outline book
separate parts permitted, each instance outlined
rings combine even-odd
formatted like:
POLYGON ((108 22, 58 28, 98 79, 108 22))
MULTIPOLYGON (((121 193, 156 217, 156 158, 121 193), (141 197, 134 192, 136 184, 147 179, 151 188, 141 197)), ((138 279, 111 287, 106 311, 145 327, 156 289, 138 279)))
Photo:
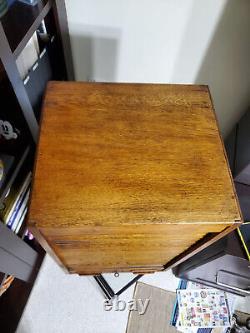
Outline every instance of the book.
POLYGON ((177 324, 178 326, 187 327, 203 328, 226 327, 231 327, 228 303, 226 295, 224 292, 216 289, 187 289, 185 290, 178 290, 177 295, 179 311, 179 321, 177 324))
POLYGON ((23 182, 16 181, 12 186, 10 190, 10 192, 4 202, 5 207, 1 210, 0 214, 2 219, 5 224, 8 224, 10 218, 14 212, 18 205, 22 200, 29 185, 31 181, 31 172, 29 172, 25 178, 23 182))
POLYGON ((26 197, 26 195, 29 190, 29 185, 23 192, 16 204, 12 214, 11 215, 8 220, 7 224, 10 229, 16 219, 19 213, 23 206, 24 201, 26 197))
MULTIPOLYGON (((181 327, 177 325, 177 324, 179 321, 179 311, 178 300, 176 297, 176 300, 173 311, 172 315, 171 324, 170 322, 171 325, 176 327, 178 326, 178 331, 185 333, 211 333, 213 329, 211 328, 194 328, 188 327, 190 328, 185 327, 181 327)), ((178 289, 189 289, 206 288, 206 287, 200 284, 194 282, 181 279, 179 284, 178 289)), ((219 333, 223 333, 225 332, 221 332, 219 333)))
POLYGON ((26 78, 29 72, 29 71, 36 62, 38 59, 40 51, 39 46, 37 35, 36 31, 26 45, 17 59, 16 62, 19 73, 22 79, 26 78))
MULTIPOLYGON (((177 320, 178 320, 179 312, 178 304, 178 300, 176 297, 176 299, 173 310, 171 320, 170 322, 171 326, 176 326, 177 320)), ((181 279, 178 286, 178 290, 183 289, 187 289, 188 282, 187 280, 181 279)))
POLYGON ((30 190, 29 188, 26 192, 24 197, 21 203, 15 213, 13 217, 11 217, 9 224, 8 222, 8 226, 11 230, 15 231, 16 228, 22 215, 24 211, 27 207, 28 200, 29 198, 30 190))
POLYGON ((21 227, 22 227, 23 222, 26 216, 28 208, 26 207, 22 214, 22 216, 21 216, 19 221, 17 225, 15 230, 13 230, 17 235, 18 233, 19 232, 21 227))
MULTIPOLYGON (((178 299, 176 296, 176 301, 174 305, 171 319, 170 324, 171 325, 177 327, 179 332, 188 333, 228 333, 229 328, 228 327, 212 328, 199 328, 195 326, 193 327, 183 327, 179 325, 179 312, 178 299)), ((199 283, 182 279, 180 281, 177 289, 188 289, 186 290, 193 289, 195 290, 200 289, 210 289, 212 288, 199 283)), ((236 296, 232 294, 227 294, 227 299, 230 312, 231 313, 235 312, 234 311, 235 303, 236 296)))

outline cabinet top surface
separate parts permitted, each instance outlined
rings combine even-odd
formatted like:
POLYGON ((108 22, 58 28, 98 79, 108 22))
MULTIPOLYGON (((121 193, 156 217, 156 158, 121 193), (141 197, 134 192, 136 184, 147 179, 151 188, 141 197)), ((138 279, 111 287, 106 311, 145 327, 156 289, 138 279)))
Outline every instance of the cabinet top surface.
POLYGON ((207 86, 187 85, 87 83, 76 82, 49 82, 43 108, 43 113, 29 217, 29 223, 45 227, 89 225, 99 226, 132 224, 213 223, 231 224, 241 220, 240 214, 231 178, 217 125, 209 92, 207 86))

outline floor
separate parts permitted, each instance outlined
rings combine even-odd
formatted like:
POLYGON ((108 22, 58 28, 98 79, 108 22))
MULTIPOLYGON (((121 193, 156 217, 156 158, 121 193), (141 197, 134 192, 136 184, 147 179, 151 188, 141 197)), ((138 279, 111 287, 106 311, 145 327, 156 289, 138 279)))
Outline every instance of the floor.
MULTIPOLYGON (((80 277, 77 275, 67 275, 48 255, 46 256, 35 285, 16 332, 19 333, 110 333, 125 333, 126 329, 128 315, 128 311, 105 311, 103 306, 104 298, 97 285, 91 277, 80 277)), ((144 275, 140 281, 171 291, 175 291, 178 285, 178 279, 174 277, 170 270, 166 272, 144 275)), ((239 298, 237 304, 237 309, 241 310, 250 311, 250 298, 239 298)), ((112 275, 107 275, 106 278, 119 288, 122 280, 127 281, 128 275, 124 274, 121 278, 117 279, 112 275)), ((133 297, 134 285, 120 296, 120 299, 130 301, 133 297)))

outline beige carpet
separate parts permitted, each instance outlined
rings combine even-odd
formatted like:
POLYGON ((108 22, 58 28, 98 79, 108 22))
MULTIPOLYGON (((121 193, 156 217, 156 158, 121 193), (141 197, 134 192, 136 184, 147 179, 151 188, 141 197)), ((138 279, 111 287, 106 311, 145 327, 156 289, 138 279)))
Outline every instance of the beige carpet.
POLYGON ((143 300, 144 305, 146 299, 149 299, 149 303, 146 312, 141 316, 138 311, 130 311, 126 333, 174 333, 179 332, 173 327, 169 325, 170 321, 174 304, 175 303, 176 295, 175 293, 171 292, 139 282, 138 282, 136 286, 133 298, 137 300, 143 300))

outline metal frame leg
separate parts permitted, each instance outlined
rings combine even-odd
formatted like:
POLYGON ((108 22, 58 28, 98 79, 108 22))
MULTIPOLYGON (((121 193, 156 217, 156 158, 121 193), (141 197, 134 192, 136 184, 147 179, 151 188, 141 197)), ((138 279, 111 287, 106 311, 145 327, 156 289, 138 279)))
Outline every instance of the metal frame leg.
POLYGON ((123 287, 117 292, 115 293, 111 286, 109 284, 103 276, 102 274, 94 276, 94 278, 95 280, 101 289, 107 299, 109 299, 109 300, 115 297, 120 295, 132 285, 140 279, 143 275, 144 274, 139 274, 137 275, 123 287))

